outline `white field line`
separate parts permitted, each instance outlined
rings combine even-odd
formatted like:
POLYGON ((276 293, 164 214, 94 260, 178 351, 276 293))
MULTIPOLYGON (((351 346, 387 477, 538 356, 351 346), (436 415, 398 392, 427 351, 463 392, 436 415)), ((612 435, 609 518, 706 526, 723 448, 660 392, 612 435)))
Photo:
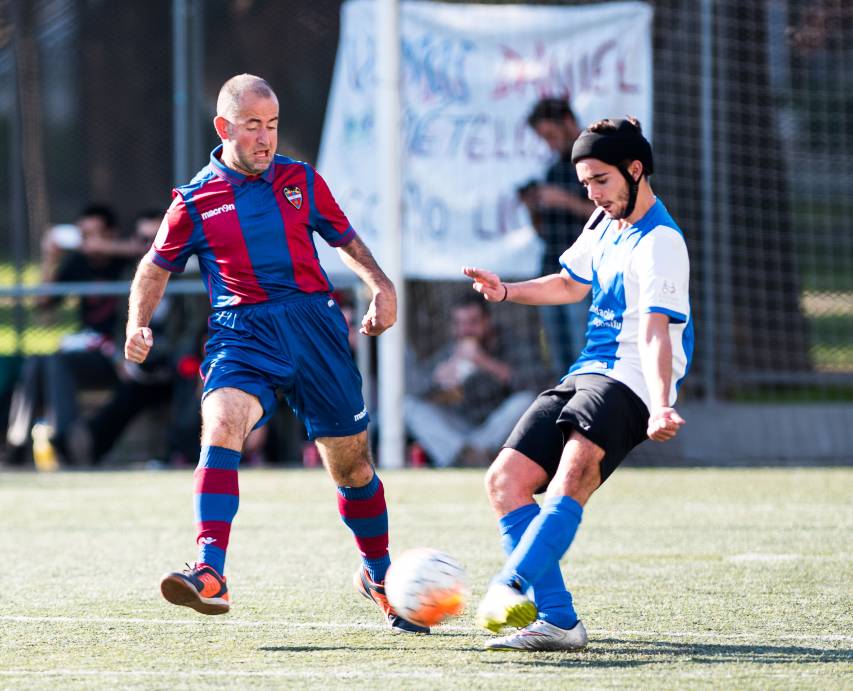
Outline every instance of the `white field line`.
POLYGON ((731 562, 786 562, 799 560, 804 558, 802 555, 796 554, 760 553, 742 553, 740 554, 732 555, 725 557, 725 560, 731 562))
MULTIPOLYGON (((23 616, 1 615, 0 622, 75 624, 134 624, 164 626, 195 626, 204 625, 280 629, 323 629, 346 630, 369 630, 386 631, 388 627, 378 624, 327 622, 291 622, 227 619, 156 619, 124 617, 75 617, 53 616, 23 616)), ((746 640, 760 638, 764 640, 778 640, 844 642, 853 642, 853 636, 837 634, 814 635, 806 634, 785 634, 775 635, 765 632, 723 634, 709 631, 662 631, 640 630, 608 630, 588 628, 589 634, 604 637, 626 636, 660 638, 696 638, 706 640, 746 640)), ((487 635, 483 630, 473 626, 442 625, 436 628, 436 632, 449 631, 487 635)))
MULTIPOLYGON (((465 677, 504 679, 511 675, 515 679, 545 679, 553 681, 556 674, 564 675, 568 669, 521 669, 514 666, 504 671, 455 669, 445 670, 438 668, 383 671, 357 669, 335 670, 286 669, 256 670, 233 669, 155 670, 37 669, 0 670, 0 677, 93 677, 194 679, 201 678, 229 679, 236 678, 279 678, 328 680, 333 679, 344 680, 357 679, 362 682, 366 679, 426 679, 433 683, 436 679, 449 678, 455 680, 465 677)), ((733 673, 723 670, 710 674, 705 670, 667 668, 666 674, 668 678, 715 680, 743 678, 743 672, 733 673)), ((761 670, 758 674, 762 678, 775 677, 788 679, 819 676, 818 669, 761 670)), ((600 670, 578 667, 570 671, 572 679, 586 678, 602 680, 600 670)))
POLYGON ((746 640, 755 639, 779 641, 784 640, 805 641, 809 640, 833 642, 853 642, 853 636, 837 634, 814 635, 808 634, 786 634, 776 635, 765 632, 722 634, 711 632, 690 631, 686 632, 626 630, 616 631, 611 631, 588 629, 589 634, 604 636, 616 636, 623 635, 627 636, 669 638, 693 638, 717 640, 746 640))
MULTIPOLYGON (((77 676, 92 677, 159 677, 180 678, 213 677, 225 679, 236 677, 267 677, 282 678, 347 679, 362 678, 366 676, 364 670, 289 670, 285 669, 267 670, 220 670, 201 669, 189 671, 183 670, 119 670, 75 669, 58 669, 54 670, 0 670, 0 676, 71 677, 77 676)), ((413 670, 394 672, 372 672, 368 676, 379 678, 432 678, 443 675, 441 670, 413 670)))

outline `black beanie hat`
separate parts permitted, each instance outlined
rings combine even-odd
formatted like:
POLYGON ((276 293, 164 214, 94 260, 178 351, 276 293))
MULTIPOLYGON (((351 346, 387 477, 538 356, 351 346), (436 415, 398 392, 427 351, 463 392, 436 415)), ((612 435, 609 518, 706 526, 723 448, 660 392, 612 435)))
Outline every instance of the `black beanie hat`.
POLYGON ((586 128, 573 144, 571 160, 573 164, 585 158, 595 158, 611 165, 619 167, 626 161, 640 160, 643 165, 643 173, 648 175, 653 173, 653 160, 651 146, 642 133, 640 128, 626 119, 614 119, 615 130, 603 132, 591 132, 586 128))

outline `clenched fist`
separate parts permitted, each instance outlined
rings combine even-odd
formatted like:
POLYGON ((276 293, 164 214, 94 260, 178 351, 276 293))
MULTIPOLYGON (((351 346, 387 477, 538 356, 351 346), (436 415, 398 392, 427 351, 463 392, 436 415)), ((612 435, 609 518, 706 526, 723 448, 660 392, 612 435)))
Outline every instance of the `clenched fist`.
POLYGON ((154 343, 153 334, 152 330, 148 327, 137 327, 136 329, 128 332, 127 335, 124 349, 125 357, 128 361, 140 364, 145 360, 154 343))

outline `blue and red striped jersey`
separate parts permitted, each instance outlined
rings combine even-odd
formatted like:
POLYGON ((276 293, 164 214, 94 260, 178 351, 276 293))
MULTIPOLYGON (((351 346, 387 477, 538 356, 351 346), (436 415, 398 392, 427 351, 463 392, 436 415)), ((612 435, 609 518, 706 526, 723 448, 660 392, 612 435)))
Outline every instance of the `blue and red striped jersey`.
POLYGON ((277 154, 270 166, 263 174, 252 176, 243 175, 221 163, 221 145, 211 153, 209 164, 197 173, 190 183, 173 190, 173 199, 148 256, 150 261, 171 272, 182 272, 190 255, 197 254, 203 281, 207 285, 212 308, 216 309, 245 304, 284 301, 296 295, 332 291, 331 282, 319 262, 313 236, 314 231, 333 247, 344 245, 355 237, 355 232, 336 202, 323 178, 309 165, 277 154))

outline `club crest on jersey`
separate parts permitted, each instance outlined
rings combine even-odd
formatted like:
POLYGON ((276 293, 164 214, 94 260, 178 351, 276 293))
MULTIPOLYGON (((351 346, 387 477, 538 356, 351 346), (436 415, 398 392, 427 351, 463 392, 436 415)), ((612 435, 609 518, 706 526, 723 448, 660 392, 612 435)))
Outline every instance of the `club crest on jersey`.
POLYGON ((286 186, 282 188, 282 192, 291 205, 297 209, 301 208, 303 198, 301 189, 297 186, 286 186))

